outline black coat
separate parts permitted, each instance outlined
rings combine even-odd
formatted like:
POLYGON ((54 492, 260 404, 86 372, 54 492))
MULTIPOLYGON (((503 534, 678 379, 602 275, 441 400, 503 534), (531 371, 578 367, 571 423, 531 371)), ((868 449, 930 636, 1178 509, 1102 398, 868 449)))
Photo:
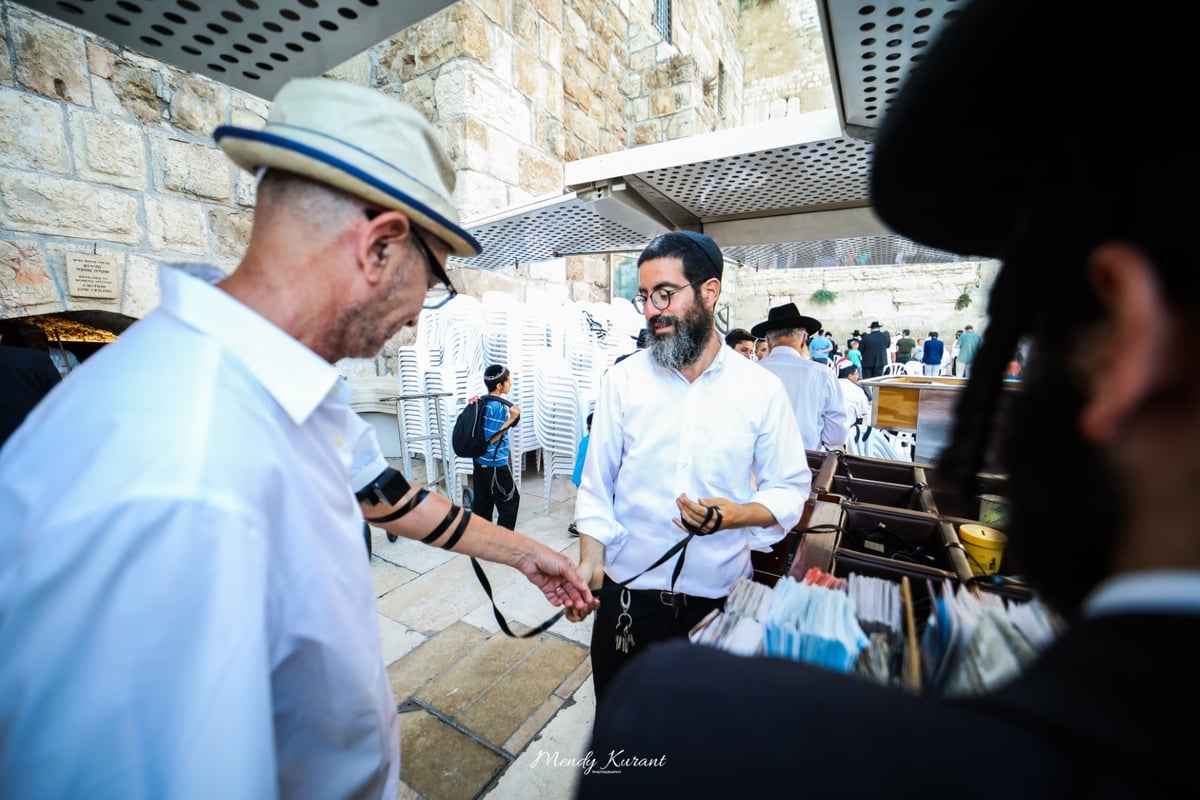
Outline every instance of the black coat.
POLYGON ((860 348, 862 355, 862 365, 864 369, 872 367, 883 368, 888 364, 888 349, 891 344, 890 334, 886 331, 880 330, 875 330, 864 335, 861 340, 860 348))
POLYGON ((61 376, 46 352, 19 347, 0 345, 0 446, 4 443, 41 399, 61 380, 61 376))
POLYGON ((1190 733, 1200 701, 1193 661, 1171 650, 1171 642, 1194 641, 1200 634, 1200 616, 1161 613, 1105 616, 1078 622, 1013 681, 985 695, 955 701, 924 697, 811 665, 779 658, 738 656, 704 645, 672 642, 648 650, 618 675, 597 711, 591 746, 596 768, 583 776, 578 798, 773 797, 1061 798, 1065 786, 1073 797, 1200 797, 1200 773, 1194 767, 1196 737, 1190 733), (619 758, 664 758, 660 766, 626 766, 618 773, 601 773, 613 750, 619 758))

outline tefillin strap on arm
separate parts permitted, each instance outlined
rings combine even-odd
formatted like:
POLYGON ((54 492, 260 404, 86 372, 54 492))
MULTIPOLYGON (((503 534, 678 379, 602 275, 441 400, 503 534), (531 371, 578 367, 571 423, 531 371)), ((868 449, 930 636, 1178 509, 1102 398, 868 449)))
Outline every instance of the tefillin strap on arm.
POLYGON ((441 547, 448 551, 460 540, 468 525, 473 512, 452 504, 441 523, 428 535, 420 541, 430 545, 444 534, 462 511, 462 516, 450 537, 441 547))

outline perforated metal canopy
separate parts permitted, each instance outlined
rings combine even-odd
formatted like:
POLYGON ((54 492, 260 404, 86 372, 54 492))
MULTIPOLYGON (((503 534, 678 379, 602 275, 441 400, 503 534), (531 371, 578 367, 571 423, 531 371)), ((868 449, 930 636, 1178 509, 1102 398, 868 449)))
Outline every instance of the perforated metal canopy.
POLYGON ((377 43, 452 4, 451 0, 23 0, 24 4, 141 53, 270 100, 288 78, 320 75, 366 50, 377 43))
POLYGON ((954 16, 966 0, 896 0, 886 3, 819 0, 817 5, 839 112, 848 135, 867 140, 872 139, 886 111, 910 70, 919 64, 924 52, 948 20, 954 16))
MULTIPOLYGON (((566 165, 564 195, 465 222, 484 248, 482 257, 455 261, 464 266, 493 269, 572 254, 640 250, 653 235, 675 228, 702 229, 716 239, 729 259, 763 268, 958 260, 956 256, 923 248, 894 235, 869 213, 868 178, 874 132, 905 77, 961 0, 895 0, 887 5, 845 0, 818 0, 817 5, 835 92, 835 110, 627 150, 566 165)), ((448 0, 25 0, 25 4, 127 47, 264 98, 271 98, 288 78, 321 74, 451 4, 448 0)))
POLYGON ((484 246, 483 253, 470 259, 450 258, 452 264, 487 269, 495 269, 571 255, 640 250, 652 237, 671 229, 628 205, 608 190, 595 190, 582 197, 572 192, 513 209, 471 223, 470 230, 484 246))

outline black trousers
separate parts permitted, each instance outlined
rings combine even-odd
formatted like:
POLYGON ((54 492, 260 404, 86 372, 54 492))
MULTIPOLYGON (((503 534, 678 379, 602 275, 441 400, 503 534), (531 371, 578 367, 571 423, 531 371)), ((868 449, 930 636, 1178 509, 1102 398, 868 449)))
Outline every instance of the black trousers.
POLYGON ((874 367, 863 366, 862 371, 862 377, 867 378, 878 377, 882 375, 884 366, 874 367))
POLYGON ((600 608, 595 612, 590 653, 596 699, 598 703, 619 670, 653 643, 686 637, 689 631, 712 610, 723 608, 726 597, 709 598, 652 590, 630 590, 630 616, 632 620, 629 631, 634 641, 627 654, 616 649, 617 624, 621 609, 620 601, 621 587, 606 575, 601 589, 594 593, 600 600, 600 608))
POLYGON ((473 485, 474 497, 471 510, 475 514, 489 521, 493 521, 493 511, 498 510, 497 524, 511 530, 515 529, 520 500, 510 466, 506 464, 499 467, 487 467, 475 462, 473 473, 473 485))

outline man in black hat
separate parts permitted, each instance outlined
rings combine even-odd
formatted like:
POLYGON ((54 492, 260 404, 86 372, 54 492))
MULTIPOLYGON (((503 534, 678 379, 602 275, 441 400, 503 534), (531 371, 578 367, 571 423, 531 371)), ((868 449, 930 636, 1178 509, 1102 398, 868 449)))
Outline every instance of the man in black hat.
POLYGON ((956 411, 952 442, 942 452, 938 471, 975 497, 984 454, 997 443, 1010 478, 1009 548, 1042 599, 1065 615, 1068 628, 1020 675, 980 696, 954 701, 912 694, 780 659, 745 659, 702 647, 668 645, 633 666, 612 689, 620 701, 598 709, 592 748, 602 760, 613 747, 628 754, 665 756, 663 767, 584 775, 582 796, 651 797, 664 784, 677 793, 768 795, 794 785, 815 796, 885 794, 1056 797, 1068 786, 1074 794, 1113 797, 1200 796, 1192 731, 1200 698, 1194 664, 1174 647, 1200 637, 1200 493, 1200 384, 1195 370, 1179 368, 1177 350, 1200 308, 1200 275, 1193 252, 1195 151, 1188 147, 1129 147, 1191 91, 1194 31, 1187 6, 1155 0, 1116 8, 1081 2, 974 0, 961 7, 902 87, 876 138, 871 181, 875 211, 891 229, 926 246, 1003 261, 989 300, 989 325, 956 411), (1005 421, 997 420, 1005 369, 1024 336, 1033 354, 1005 421), (1121 106, 1097 125, 1048 131, 1047 124, 1096 117, 1116 99, 1121 106), (1004 774, 980 777, 983 755, 1004 774), (819 767, 797 771, 796 760, 819 767))
POLYGON ((755 336, 766 336, 771 346, 769 354, 760 364, 781 379, 787 392, 806 450, 820 450, 822 446, 835 447, 845 444, 851 424, 835 375, 826 363, 804 357, 803 350, 807 337, 819 332, 821 324, 818 320, 801 314, 793 302, 769 309, 767 320, 753 327, 751 333, 755 336))
POLYGON ((580 569, 601 602, 593 625, 591 664, 597 698, 604 698, 613 677, 657 641, 682 637, 712 610, 720 608, 734 583, 753 574, 749 551, 769 548, 797 524, 810 491, 811 474, 802 450, 803 444, 780 380, 723 344, 714 327, 714 310, 721 291, 723 256, 712 238, 691 232, 672 232, 654 239, 639 256, 637 306, 643 311, 650 334, 647 349, 610 368, 601 384, 575 507, 575 524, 580 534, 580 569))
POLYGON ((871 321, 867 335, 863 335, 860 346, 862 357, 862 378, 868 378, 877 377, 883 374, 884 369, 888 363, 888 352, 891 345, 890 333, 882 329, 879 321, 871 321))

